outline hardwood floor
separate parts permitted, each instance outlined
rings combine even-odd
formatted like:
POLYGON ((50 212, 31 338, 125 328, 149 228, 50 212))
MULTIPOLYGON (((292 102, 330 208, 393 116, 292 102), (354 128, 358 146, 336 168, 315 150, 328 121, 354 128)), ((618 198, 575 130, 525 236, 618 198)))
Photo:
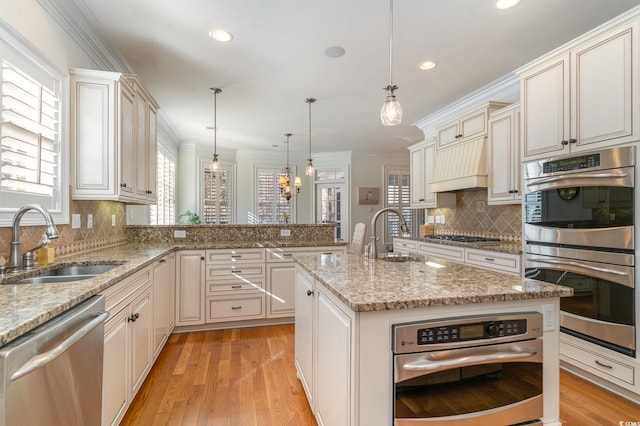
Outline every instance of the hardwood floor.
MULTIPOLYGON (((194 425, 249 426, 289 425, 303 426, 316 424, 295 371, 294 362, 294 325, 273 326, 173 334, 125 416, 121 425, 194 425)), ((585 381, 569 373, 561 371, 560 402, 561 420, 565 426, 596 426, 640 423, 640 406, 585 381)))

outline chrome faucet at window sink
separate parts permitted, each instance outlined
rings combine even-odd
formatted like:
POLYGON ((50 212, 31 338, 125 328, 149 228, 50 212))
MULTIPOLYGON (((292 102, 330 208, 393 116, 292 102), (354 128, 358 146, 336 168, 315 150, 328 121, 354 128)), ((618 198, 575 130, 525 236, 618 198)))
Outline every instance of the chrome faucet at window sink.
POLYGON ((13 218, 12 227, 12 233, 11 252, 9 261, 5 267, 6 270, 12 269, 16 271, 25 268, 29 268, 34 266, 33 257, 33 253, 38 247, 25 252, 24 259, 21 255, 19 225, 24 214, 31 210, 35 210, 42 214, 45 220, 45 231, 48 238, 53 239, 59 238, 59 233, 55 225, 51 215, 43 206, 36 204, 27 204, 17 210, 13 218))

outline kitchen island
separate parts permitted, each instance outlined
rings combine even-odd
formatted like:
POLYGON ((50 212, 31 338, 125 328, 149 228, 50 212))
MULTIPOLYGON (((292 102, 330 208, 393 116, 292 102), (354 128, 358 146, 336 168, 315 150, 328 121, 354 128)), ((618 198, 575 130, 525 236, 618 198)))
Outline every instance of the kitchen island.
POLYGON ((543 390, 544 412, 541 420, 547 425, 559 425, 559 409, 558 298, 572 295, 572 289, 433 258, 418 258, 405 262, 392 262, 349 254, 334 256, 296 256, 296 368, 318 423, 328 425, 388 425, 393 423, 393 376, 392 327, 396 324, 480 315, 489 316, 500 314, 528 312, 546 312, 550 319, 543 333, 543 390))

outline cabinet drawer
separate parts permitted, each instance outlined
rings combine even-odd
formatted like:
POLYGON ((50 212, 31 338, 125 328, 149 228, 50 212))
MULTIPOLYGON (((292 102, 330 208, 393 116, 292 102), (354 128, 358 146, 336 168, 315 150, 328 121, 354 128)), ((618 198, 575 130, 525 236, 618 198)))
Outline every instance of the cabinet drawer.
POLYGON ((416 253, 417 251, 417 244, 419 244, 415 241, 398 239, 394 239, 393 244, 394 251, 416 253))
POLYGON ((293 262, 295 253, 299 251, 295 249, 267 249, 266 262, 293 262))
POLYGON ((437 257, 445 259, 453 260, 459 262, 464 263, 464 253, 465 249, 461 247, 450 246, 421 243, 419 247, 419 253, 424 255, 437 257))
POLYGON ((258 277, 265 277, 265 264, 250 264, 230 264, 222 265, 212 264, 214 265, 206 264, 206 280, 234 279, 241 279, 243 278, 248 279, 258 277))
POLYGON ((488 269, 502 271, 516 274, 520 274, 520 256, 501 253, 483 250, 471 249, 465 249, 465 263, 476 266, 488 269))
POLYGON ((563 340, 560 345, 560 352, 561 358, 565 358, 566 361, 570 363, 608 380, 616 379, 632 385, 634 384, 634 367, 601 355, 595 352, 585 348, 576 346, 563 340))
POLYGON ((122 308, 122 306, 112 311, 117 304, 124 302, 129 303, 140 291, 144 287, 151 285, 151 269, 147 268, 128 277, 99 293, 105 296, 105 310, 106 310, 112 313, 122 308))
POLYGON ((227 263, 232 262, 236 263, 253 262, 264 262, 265 258, 264 249, 218 249, 214 250, 206 250, 206 263, 227 263))
POLYGON ((208 296, 222 292, 254 291, 265 288, 265 278, 254 278, 249 280, 247 279, 244 280, 239 278, 234 280, 231 279, 206 281, 207 295, 208 296))
POLYGON ((265 318, 265 296, 261 293, 255 293, 250 295, 239 295, 219 297, 216 296, 207 298, 207 322, 218 322, 265 318))

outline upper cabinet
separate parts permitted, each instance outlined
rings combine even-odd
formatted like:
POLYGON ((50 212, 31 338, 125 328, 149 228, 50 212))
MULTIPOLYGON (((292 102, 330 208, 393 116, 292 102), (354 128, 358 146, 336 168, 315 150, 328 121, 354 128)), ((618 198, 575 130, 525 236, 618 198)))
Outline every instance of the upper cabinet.
POLYGON ((539 61, 518 71, 522 77, 521 100, 523 118, 522 127, 522 160, 530 160, 560 154, 588 150, 635 141, 640 137, 640 118, 637 106, 640 99, 639 47, 640 43, 638 21, 620 26, 616 29, 600 35, 542 62, 539 61))
POLYGON ((480 137, 487 134, 489 114, 494 111, 508 105, 507 103, 494 102, 490 102, 469 112, 457 118, 444 123, 436 127, 437 135, 437 149, 447 148, 453 144, 480 137))
POLYGON ((146 204, 156 204, 157 105, 136 76, 119 73, 77 69, 71 69, 71 142, 72 198, 79 200, 114 200, 133 203, 146 204))
POLYGON ((431 139, 408 147, 410 154, 410 176, 411 180, 410 193, 410 208, 417 208, 456 207, 456 197, 455 193, 435 193, 430 191, 430 185, 432 181, 435 163, 436 139, 431 139))
POLYGON ((520 204, 522 199, 521 192, 520 127, 521 117, 519 104, 514 104, 490 114, 489 125, 488 185, 487 203, 491 205, 502 204, 520 204))

